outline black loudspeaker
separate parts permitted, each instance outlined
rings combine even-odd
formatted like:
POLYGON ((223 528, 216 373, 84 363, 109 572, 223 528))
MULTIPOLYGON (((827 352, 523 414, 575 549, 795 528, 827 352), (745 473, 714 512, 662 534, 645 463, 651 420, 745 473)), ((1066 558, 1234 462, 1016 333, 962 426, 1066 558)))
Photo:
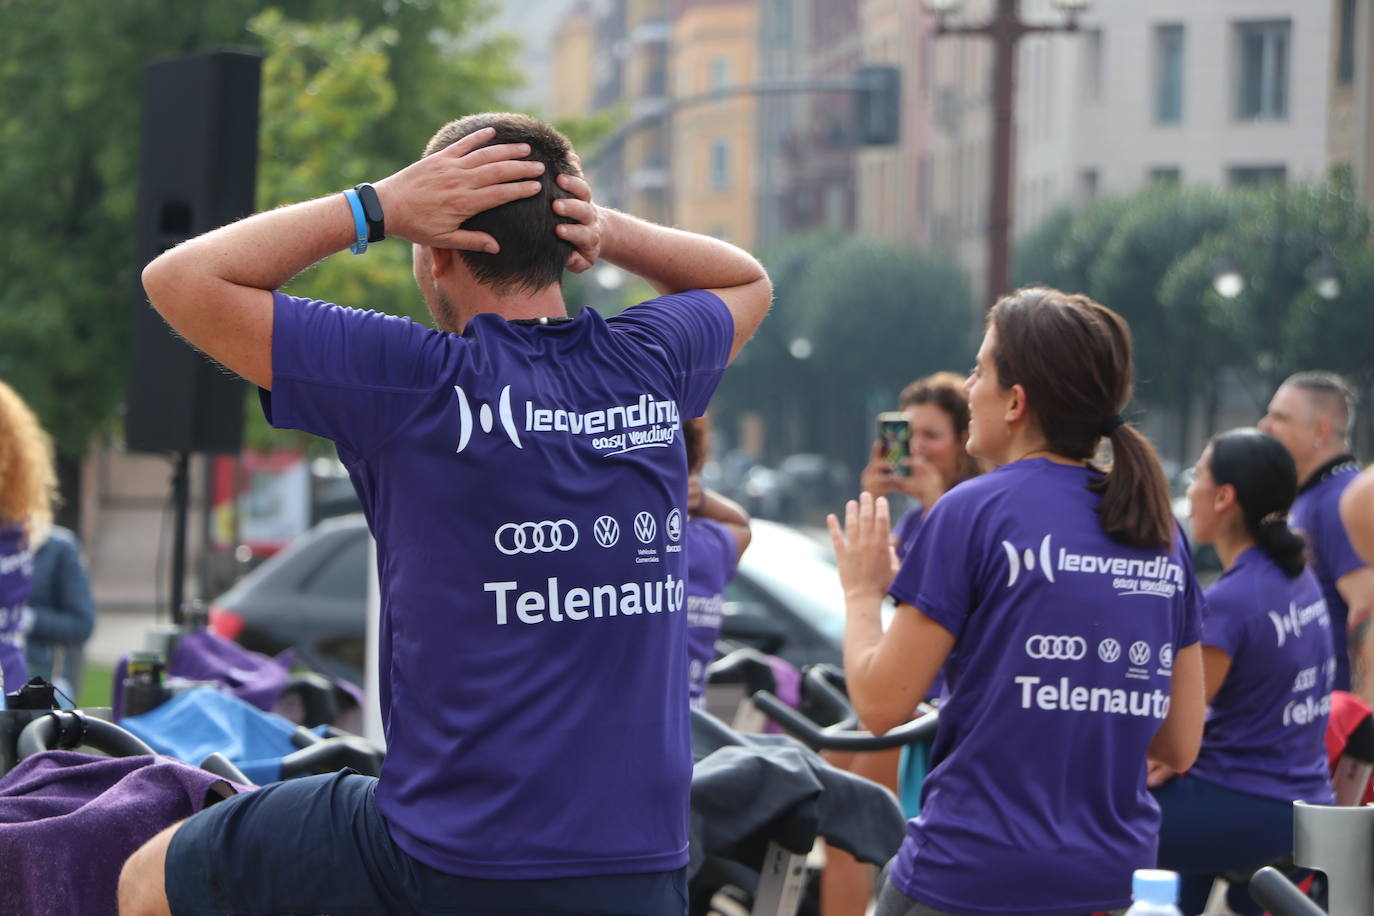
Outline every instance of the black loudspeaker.
MULTIPOLYGON (((254 212, 261 54, 241 51, 217 51, 154 63, 145 69, 136 227, 137 269, 178 243, 254 212)), ((140 282, 135 292, 130 321, 130 362, 126 396, 125 433, 127 448, 137 451, 238 452, 242 442, 244 383, 175 335, 149 303, 140 282)))

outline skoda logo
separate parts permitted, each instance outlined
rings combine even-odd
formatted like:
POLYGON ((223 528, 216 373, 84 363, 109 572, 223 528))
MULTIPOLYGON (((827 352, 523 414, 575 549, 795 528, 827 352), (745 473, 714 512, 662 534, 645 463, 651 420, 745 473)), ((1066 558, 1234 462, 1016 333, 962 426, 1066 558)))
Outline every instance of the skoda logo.
POLYGON ((573 549, 578 541, 578 530, 570 520, 563 520, 517 523, 507 523, 498 528, 495 535, 495 544, 498 550, 505 555, 530 554, 543 552, 566 551, 573 549))
POLYGON ((667 518, 665 524, 665 529, 667 536, 671 541, 676 542, 680 540, 682 529, 682 521, 680 509, 674 508, 667 518))
POLYGON ((1098 655, 1101 661, 1108 663, 1113 663, 1120 659, 1121 655, 1121 647, 1118 641, 1112 638, 1106 638, 1099 643, 1098 650, 1098 655))
POLYGON ((1159 649, 1159 662, 1161 667, 1165 669, 1171 669, 1173 660, 1173 652, 1171 643, 1166 643, 1159 649))
POLYGON ((1144 666, 1149 662, 1151 655, 1151 651, 1149 645, 1143 641, 1137 641, 1131 645, 1129 652, 1129 658, 1132 664, 1136 666, 1144 666))
POLYGON ((594 522, 594 535, 597 542, 603 548, 613 547, 618 541, 620 533, 618 523, 614 518, 608 515, 603 515, 594 522))
POLYGON ((654 540, 656 533, 656 523, 652 515, 646 511, 642 511, 637 514, 634 523, 635 535, 641 543, 648 544, 654 540))
POLYGON ((1085 657, 1087 648, 1086 641, 1081 637, 1034 635, 1027 639, 1025 646, 1028 656, 1034 659, 1067 660, 1079 660, 1085 657))

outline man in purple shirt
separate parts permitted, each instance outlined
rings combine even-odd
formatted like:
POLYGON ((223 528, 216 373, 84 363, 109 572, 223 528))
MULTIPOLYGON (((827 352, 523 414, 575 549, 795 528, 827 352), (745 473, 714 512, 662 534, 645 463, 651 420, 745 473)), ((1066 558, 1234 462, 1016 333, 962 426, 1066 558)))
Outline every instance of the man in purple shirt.
POLYGON ((1342 493, 1359 473, 1359 466, 1350 450, 1350 432, 1355 416, 1355 394, 1342 377, 1328 372, 1302 372, 1289 377, 1277 390, 1258 426, 1285 444, 1297 466, 1300 490, 1291 512, 1291 525, 1305 535, 1309 544, 1309 562, 1320 583, 1330 616, 1337 666, 1335 689, 1349 690, 1374 701, 1374 643, 1369 630, 1374 617, 1374 570, 1355 553, 1338 511, 1342 493))
POLYGON ((128 860, 121 880, 121 913, 400 912, 685 913, 689 748, 683 553, 677 548, 688 487, 680 419, 701 415, 725 366, 761 322, 772 290, 756 260, 725 242, 660 227, 594 206, 566 140, 546 125, 520 115, 474 115, 442 127, 418 162, 372 186, 251 217, 186 243, 152 262, 142 276, 153 305, 189 341, 260 387, 270 422, 331 437, 351 474, 379 548, 381 706, 389 753, 380 780, 342 774, 279 783, 164 832, 128 860), (309 265, 352 244, 355 254, 388 233, 412 242, 416 281, 439 331, 381 313, 352 310, 273 292, 309 265), (645 279, 661 294, 608 321, 589 309, 568 320, 559 283, 563 268, 586 270, 599 256, 645 279))

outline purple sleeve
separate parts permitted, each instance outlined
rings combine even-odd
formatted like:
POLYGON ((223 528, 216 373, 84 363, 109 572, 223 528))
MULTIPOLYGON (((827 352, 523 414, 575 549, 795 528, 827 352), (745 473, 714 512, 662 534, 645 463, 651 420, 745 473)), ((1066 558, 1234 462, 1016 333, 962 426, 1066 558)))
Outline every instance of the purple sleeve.
POLYGON ((733 318, 727 307, 715 294, 702 290, 693 290, 662 297, 639 304, 608 320, 608 325, 614 330, 631 338, 662 360, 677 384, 677 400, 683 417, 695 417, 703 414, 729 360, 734 334, 733 318))
POLYGON ((699 527, 689 549, 694 551, 700 549, 709 552, 712 561, 709 568, 714 572, 719 572, 719 587, 723 589, 733 577, 738 566, 739 554, 738 543, 728 527, 711 519, 698 519, 699 527))
POLYGON ((273 427, 301 430, 333 440, 353 457, 367 456, 403 425, 422 400, 415 395, 429 392, 441 378, 447 337, 406 319, 380 313, 345 308, 325 302, 292 297, 275 293, 272 345, 273 390, 260 392, 264 411, 273 427))
POLYGON ((1231 658, 1235 659, 1243 639, 1246 615, 1244 607, 1237 607, 1232 595, 1214 586, 1204 592, 1204 615, 1200 642, 1205 646, 1218 648, 1231 658))
MULTIPOLYGON (((1339 504, 1344 487, 1332 487, 1323 496, 1322 503, 1311 519, 1311 530, 1304 532, 1311 538, 1317 566, 1329 581, 1334 583, 1347 574, 1367 564, 1355 553, 1340 515, 1339 504)), ((1354 481, 1354 474, 1347 479, 1354 481)))
POLYGON ((914 606, 957 638, 974 608, 975 600, 974 575, 982 565, 978 544, 979 539, 965 505, 969 501, 956 497, 952 491, 936 503, 921 523, 889 591, 898 602, 914 606))
POLYGON ((1180 531, 1175 542, 1175 553, 1184 570, 1184 586, 1181 598, 1182 605, 1174 642, 1175 650, 1197 643, 1202 638, 1205 618, 1207 611, 1202 590, 1196 578, 1192 560, 1191 548, 1187 537, 1180 531))

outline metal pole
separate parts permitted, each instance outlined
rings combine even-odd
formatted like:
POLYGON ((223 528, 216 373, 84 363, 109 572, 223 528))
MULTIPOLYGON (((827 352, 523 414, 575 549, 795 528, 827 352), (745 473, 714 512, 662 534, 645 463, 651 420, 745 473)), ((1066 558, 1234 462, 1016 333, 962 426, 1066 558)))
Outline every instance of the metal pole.
POLYGON ((990 192, 988 207, 989 252, 984 300, 988 307, 1007 291, 1009 284, 1010 234, 1012 218, 1012 177, 1014 166, 1014 109, 1016 82, 1016 52, 1021 33, 1018 11, 1019 0, 998 0, 997 16, 989 23, 994 55, 994 100, 990 192))
POLYGON ((183 611, 186 565, 186 545, 190 496, 189 474, 190 452, 179 452, 173 476, 174 532, 171 572, 171 617, 173 624, 179 627, 183 624, 183 611))

